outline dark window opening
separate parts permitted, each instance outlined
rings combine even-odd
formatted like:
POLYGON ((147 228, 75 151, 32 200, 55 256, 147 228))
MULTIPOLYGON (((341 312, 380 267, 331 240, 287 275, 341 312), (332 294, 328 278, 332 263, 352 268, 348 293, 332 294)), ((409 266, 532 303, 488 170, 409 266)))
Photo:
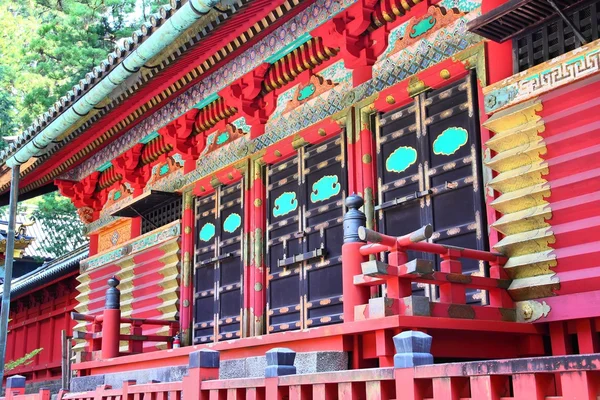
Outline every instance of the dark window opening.
POLYGON ((173 199, 157 207, 141 213, 142 220, 141 229, 141 234, 145 234, 179 219, 182 217, 182 199, 179 197, 174 197, 173 199))
MULTIPOLYGON (((544 24, 515 37, 513 41, 513 64, 515 73, 521 72, 559 56, 582 46, 583 44, 569 24, 559 16, 556 17, 544 24)), ((583 37, 588 44, 599 38, 598 27, 600 16, 600 1, 591 1, 565 13, 575 28, 583 37)))

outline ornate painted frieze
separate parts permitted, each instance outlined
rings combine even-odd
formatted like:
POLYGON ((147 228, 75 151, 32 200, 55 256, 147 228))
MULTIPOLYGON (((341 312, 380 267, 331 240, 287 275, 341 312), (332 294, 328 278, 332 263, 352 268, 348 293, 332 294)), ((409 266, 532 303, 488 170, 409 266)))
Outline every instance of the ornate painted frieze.
POLYGON ((543 94, 600 72, 600 42, 596 41, 539 65, 484 88, 485 102, 486 113, 493 113, 519 103, 543 94))
POLYGON ((133 240, 125 243, 120 247, 114 250, 91 257, 81 262, 80 267, 82 273, 92 270, 117 261, 123 257, 140 252, 159 243, 166 241, 174 237, 180 236, 181 230, 180 222, 176 221, 133 240))
POLYGON ((131 219, 124 219, 106 227, 98 234, 98 252, 103 252, 127 242, 131 237, 131 219))

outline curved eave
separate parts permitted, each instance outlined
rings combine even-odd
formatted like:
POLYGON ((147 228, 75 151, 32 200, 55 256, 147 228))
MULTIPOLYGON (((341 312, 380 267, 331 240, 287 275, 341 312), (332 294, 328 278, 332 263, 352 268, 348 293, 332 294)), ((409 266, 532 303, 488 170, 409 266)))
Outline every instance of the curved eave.
MULTIPOLYGON (((43 285, 51 282, 79 269, 79 262, 88 257, 90 246, 86 245, 41 266, 35 270, 14 280, 11 286, 11 299, 31 291, 43 285)), ((3 284, 0 288, 0 295, 3 291, 3 284)))
MULTIPOLYGON (((251 39, 260 32, 255 32, 257 21, 262 21, 271 16, 273 9, 284 4, 292 4, 288 8, 297 6, 300 2, 295 0, 270 2, 263 0, 238 0, 225 21, 216 17, 205 26, 195 26, 193 30, 189 30, 172 44, 161 56, 165 67, 147 79, 137 80, 138 84, 122 90, 121 97, 115 99, 104 115, 97 114, 71 133, 62 141, 49 150, 47 154, 21 167, 21 175, 23 176, 21 188, 22 193, 48 185, 55 176, 75 166, 86 159, 91 153, 90 147, 95 151, 126 132, 139 122, 201 79, 193 69, 198 66, 200 56, 213 58, 216 53, 224 54, 221 60, 227 59, 233 52, 229 48, 234 40, 224 42, 224 38, 237 37, 231 34, 244 23, 248 26, 241 32, 251 39), (179 89, 169 94, 153 108, 148 109, 144 114, 135 109, 132 113, 124 113, 122 109, 151 97, 151 102, 156 102, 156 98, 164 93, 155 89, 169 85, 179 89), (117 120, 117 117, 133 120, 107 141, 97 139, 106 123, 117 120), (78 159, 71 159, 68 165, 58 156, 77 152, 86 154, 78 159), (180 80, 193 75, 194 80, 182 84, 180 80), (86 148, 78 143, 85 140, 94 145, 86 148), (183 69, 181 64, 187 64, 188 70, 183 69), (215 47, 215 42, 221 46, 225 42, 224 47, 215 47), (244 13, 239 12, 243 5, 244 13), (58 167, 61 171, 54 171, 58 167), (55 174, 49 178, 49 174, 55 174)), ((5 193, 9 188, 9 180, 8 171, 0 172, 0 192, 5 193)), ((287 17, 285 12, 272 17, 274 21, 287 17)), ((243 41, 240 45, 244 46, 250 42, 243 41)))

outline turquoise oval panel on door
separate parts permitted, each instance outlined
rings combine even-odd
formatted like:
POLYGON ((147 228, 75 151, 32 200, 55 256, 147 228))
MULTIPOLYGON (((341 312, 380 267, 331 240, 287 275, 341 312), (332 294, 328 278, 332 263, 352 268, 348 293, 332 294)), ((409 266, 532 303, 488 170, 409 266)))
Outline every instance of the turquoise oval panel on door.
POLYGON ((283 216, 290 213, 294 211, 298 208, 298 203, 297 198, 295 192, 284 192, 278 197, 274 200, 273 216, 278 217, 283 216))
POLYGON ((215 225, 212 223, 207 223, 201 228, 199 236, 201 241, 207 242, 211 240, 215 235, 215 225))
POLYGON ((388 157, 386 161, 386 170, 390 172, 394 172, 399 173, 403 172, 416 162, 417 158, 417 152, 414 148, 406 146, 402 146, 393 151, 388 157))
POLYGON ((444 130, 435 140, 433 144, 433 152, 437 155, 451 155, 455 153, 468 142, 468 133, 466 129, 458 127, 451 127, 444 130))
POLYGON ((336 175, 326 175, 321 178, 313 184, 312 188, 312 192, 310 198, 313 203, 326 200, 340 193, 341 187, 339 181, 339 177, 336 175))
POLYGON ((223 224, 223 228, 226 232, 231 233, 235 232, 240 226, 241 224, 241 217, 240 215, 236 213, 231 213, 225 220, 223 224))

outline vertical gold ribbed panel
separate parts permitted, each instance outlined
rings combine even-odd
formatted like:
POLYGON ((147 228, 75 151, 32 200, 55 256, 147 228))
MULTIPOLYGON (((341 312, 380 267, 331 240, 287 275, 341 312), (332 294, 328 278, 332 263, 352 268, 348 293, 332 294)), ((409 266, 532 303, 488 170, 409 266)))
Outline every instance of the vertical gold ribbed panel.
MULTIPOLYGON (((163 302, 158 308, 162 314, 162 319, 171 320, 175 320, 178 312, 179 291, 180 287, 178 282, 180 263, 180 244, 178 238, 162 244, 161 249, 166 254, 159 260, 163 265, 157 272, 161 274, 163 278, 159 285, 163 289, 158 296, 163 302)), ((168 334, 168 327, 159 329, 158 334, 168 334)))
MULTIPOLYGON (((76 278, 80 284, 76 288, 80 294, 76 296, 77 304, 74 308, 75 311, 79 313, 85 313, 89 311, 88 308, 89 299, 87 295, 90 289, 89 285, 90 279, 89 275, 85 274, 80 274, 76 278)), ((73 347, 73 352, 75 353, 83 351, 87 342, 86 340, 75 340, 75 344, 73 347)), ((72 331, 79 331, 86 332, 88 323, 84 322, 77 322, 72 331)))
POLYGON ((551 268, 556 265, 556 258, 550 246, 555 240, 552 229, 547 221, 552 215, 552 208, 546 199, 550 194, 550 187, 545 177, 548 173, 548 165, 543 156, 548 152, 542 134, 545 128, 543 119, 537 114, 543 109, 541 102, 535 99, 496 113, 483 125, 495 134, 485 145, 495 152, 494 156, 485 160, 485 164, 498 174, 488 183, 490 187, 500 194, 490 205, 503 215, 491 226, 505 236, 493 248, 508 256, 509 260, 504 269, 513 280, 509 292, 514 300, 526 300, 550 296, 559 284, 551 268))

